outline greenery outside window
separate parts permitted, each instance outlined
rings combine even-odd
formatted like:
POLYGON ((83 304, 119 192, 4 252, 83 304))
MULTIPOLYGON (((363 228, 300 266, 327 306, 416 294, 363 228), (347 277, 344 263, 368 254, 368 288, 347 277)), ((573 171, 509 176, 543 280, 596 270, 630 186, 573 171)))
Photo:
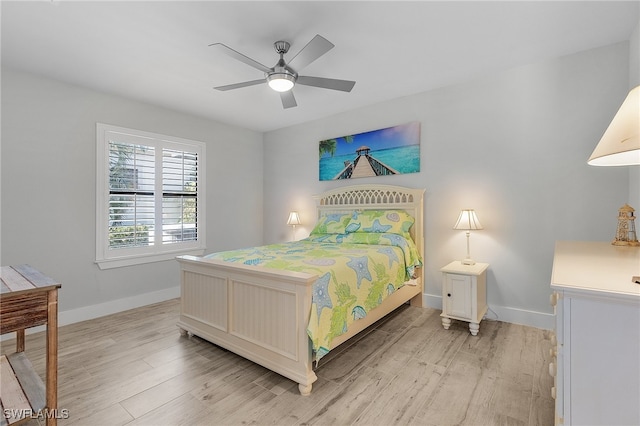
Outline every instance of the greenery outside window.
POLYGON ((170 259, 180 254, 203 254, 205 234, 204 227, 204 173, 205 145, 199 142, 97 123, 97 202, 96 261, 102 269, 170 259))

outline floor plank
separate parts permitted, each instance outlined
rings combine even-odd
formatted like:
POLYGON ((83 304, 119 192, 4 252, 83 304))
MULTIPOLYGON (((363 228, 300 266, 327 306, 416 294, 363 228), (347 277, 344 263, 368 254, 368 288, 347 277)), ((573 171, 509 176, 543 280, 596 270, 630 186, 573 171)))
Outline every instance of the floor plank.
MULTIPOLYGON (((442 328, 439 310, 405 306, 341 346, 322 359, 316 370, 318 379, 310 396, 301 397, 294 382, 197 337, 181 337, 176 326, 180 303, 177 299, 59 328, 59 408, 68 410, 70 419, 59 419, 59 425, 296 425, 326 424, 339 425, 522 425, 533 426, 553 424, 553 401, 549 391, 554 382, 548 373, 550 332, 529 327, 486 320, 482 322, 478 336, 470 336, 467 323, 454 321, 449 331, 442 328)), ((45 333, 27 334, 26 351, 38 374, 44 378, 45 333)), ((11 353, 15 347, 15 340, 6 340, 1 345, 1 353, 11 353)))

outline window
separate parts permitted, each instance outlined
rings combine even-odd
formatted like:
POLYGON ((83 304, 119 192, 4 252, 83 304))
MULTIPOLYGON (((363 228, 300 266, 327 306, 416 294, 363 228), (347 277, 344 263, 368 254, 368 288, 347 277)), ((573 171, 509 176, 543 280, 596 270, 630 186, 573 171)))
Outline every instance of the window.
POLYGON ((97 207, 96 260, 102 269, 170 259, 180 254, 202 254, 205 248, 204 211, 205 202, 204 171, 205 147, 204 143, 97 123, 97 207))

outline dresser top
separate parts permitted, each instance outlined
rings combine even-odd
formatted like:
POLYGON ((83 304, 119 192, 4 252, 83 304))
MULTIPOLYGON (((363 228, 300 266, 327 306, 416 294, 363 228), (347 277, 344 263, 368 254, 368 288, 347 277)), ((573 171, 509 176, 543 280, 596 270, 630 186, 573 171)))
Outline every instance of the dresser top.
POLYGON ((627 298, 640 301, 640 285, 632 281, 632 276, 640 276, 640 247, 614 246, 607 242, 563 241, 556 242, 551 281, 551 287, 555 289, 579 291, 595 294, 627 298))

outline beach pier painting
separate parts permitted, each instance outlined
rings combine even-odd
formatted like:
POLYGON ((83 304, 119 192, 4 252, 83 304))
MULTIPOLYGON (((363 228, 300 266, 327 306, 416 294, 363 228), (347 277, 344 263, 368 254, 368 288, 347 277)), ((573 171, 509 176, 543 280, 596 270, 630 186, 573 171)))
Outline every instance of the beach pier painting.
POLYGON ((319 154, 320 158, 319 173, 320 180, 334 180, 413 173, 420 172, 420 122, 412 122, 406 124, 368 132, 320 141, 319 146, 319 154))

